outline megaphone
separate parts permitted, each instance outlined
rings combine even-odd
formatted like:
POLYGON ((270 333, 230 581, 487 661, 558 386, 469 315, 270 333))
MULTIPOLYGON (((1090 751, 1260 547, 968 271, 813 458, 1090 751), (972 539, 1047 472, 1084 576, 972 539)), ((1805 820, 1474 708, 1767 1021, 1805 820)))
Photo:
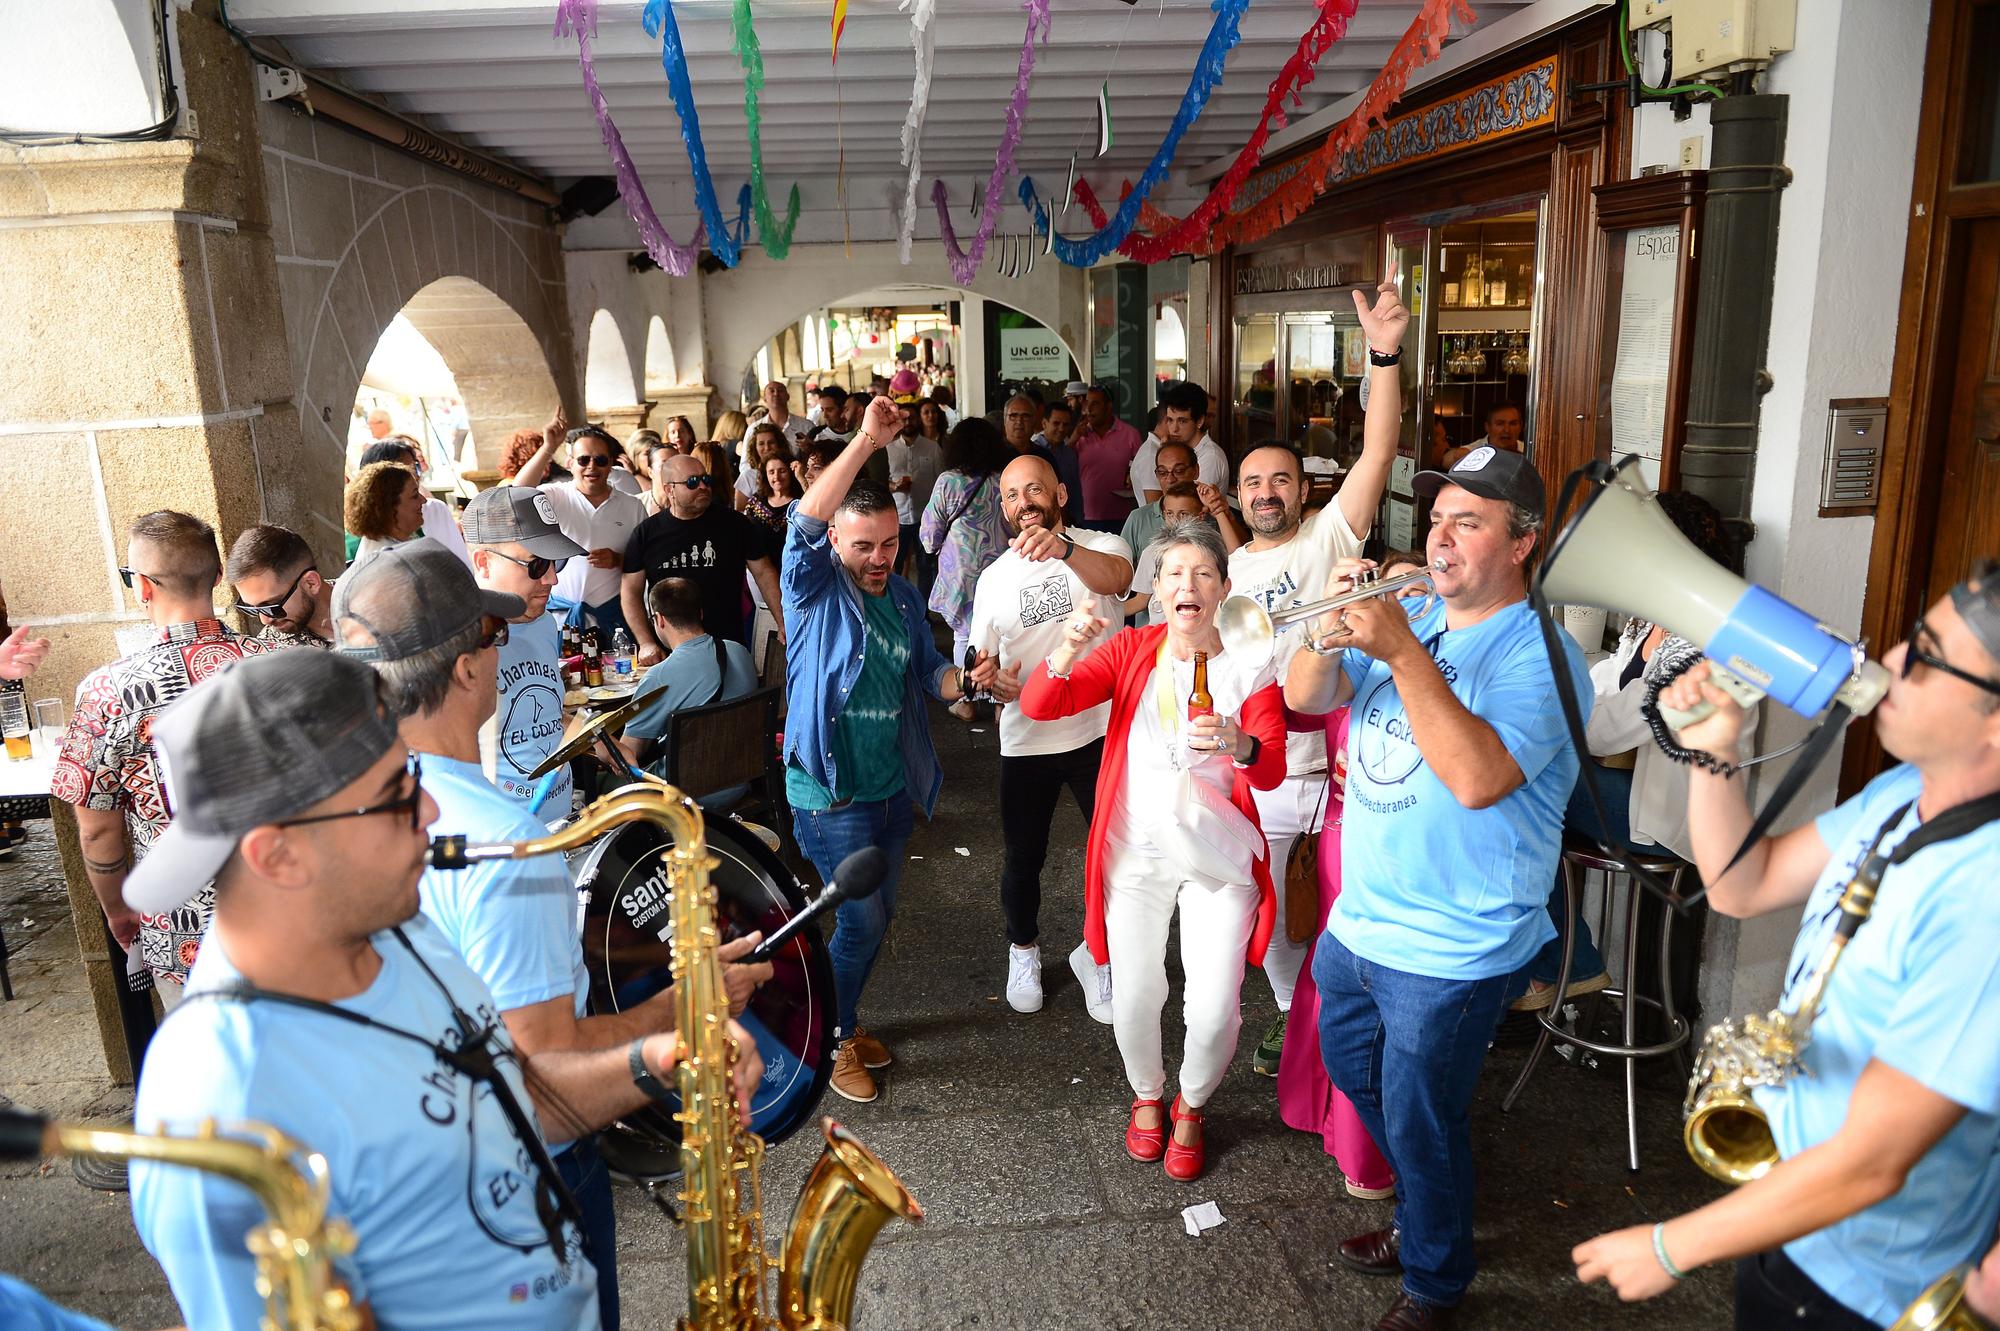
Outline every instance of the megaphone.
MULTIPOLYGON (((1771 592, 1733 574, 1702 553, 1674 524, 1643 479, 1637 456, 1628 456, 1614 468, 1593 464, 1599 484, 1551 547, 1541 575, 1541 592, 1547 603, 1596 606, 1638 617, 1698 645, 1712 663, 1711 680, 1745 707, 1766 696, 1802 715, 1811 716, 1838 702, 1856 717, 1871 711, 1888 690, 1889 672, 1852 643, 1771 592)), ((1662 719, 1678 731, 1714 709, 1704 704, 1686 714, 1661 706, 1662 719)))

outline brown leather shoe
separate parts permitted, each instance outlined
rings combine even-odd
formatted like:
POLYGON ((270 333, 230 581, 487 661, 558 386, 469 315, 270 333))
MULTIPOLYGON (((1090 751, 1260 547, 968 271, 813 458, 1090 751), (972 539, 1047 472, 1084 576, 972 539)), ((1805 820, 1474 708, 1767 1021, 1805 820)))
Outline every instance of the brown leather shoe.
POLYGON ((878 1091, 875 1082, 857 1054, 855 1047, 857 1041, 852 1039, 838 1044, 829 1083, 835 1092, 851 1101, 862 1103, 872 1102, 878 1097, 878 1091))
POLYGON ((1411 1298, 1408 1294, 1400 1291, 1376 1326, 1375 1331, 1445 1331, 1454 1324, 1456 1310, 1454 1306, 1428 1304, 1411 1298))
POLYGON ((1337 1259, 1350 1269, 1371 1276, 1393 1276, 1401 1272, 1399 1231, 1394 1226, 1351 1237, 1341 1242, 1336 1249, 1337 1259))
POLYGON ((857 1026, 851 1041, 862 1064, 866 1069, 877 1070, 889 1066, 893 1061, 893 1056, 881 1042, 867 1033, 865 1029, 857 1026))

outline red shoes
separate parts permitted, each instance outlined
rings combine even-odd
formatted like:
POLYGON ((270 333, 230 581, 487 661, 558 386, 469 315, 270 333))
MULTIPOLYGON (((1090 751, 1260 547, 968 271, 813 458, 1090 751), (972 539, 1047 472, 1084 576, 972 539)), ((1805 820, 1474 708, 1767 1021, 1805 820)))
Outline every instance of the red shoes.
POLYGON ((1165 1149, 1165 1127, 1163 1122, 1149 1128, 1141 1128, 1138 1122, 1139 1110, 1149 1107, 1157 1111, 1162 1109, 1162 1100, 1155 1099, 1135 1099, 1132 1104, 1132 1115, 1125 1135, 1125 1146, 1128 1156, 1137 1162, 1148 1163, 1160 1160, 1165 1149))
MULTIPOLYGON (((1184 1145, 1177 1140, 1168 1139, 1164 1154, 1164 1170, 1168 1176, 1179 1181, 1191 1181, 1199 1177, 1203 1170, 1205 1161, 1205 1141, 1198 1138, 1193 1145, 1184 1145)), ((1192 1122, 1198 1126, 1202 1124, 1204 1115, 1198 1110, 1184 1109, 1181 1098, 1177 1095, 1170 1112, 1173 1123, 1192 1122)))

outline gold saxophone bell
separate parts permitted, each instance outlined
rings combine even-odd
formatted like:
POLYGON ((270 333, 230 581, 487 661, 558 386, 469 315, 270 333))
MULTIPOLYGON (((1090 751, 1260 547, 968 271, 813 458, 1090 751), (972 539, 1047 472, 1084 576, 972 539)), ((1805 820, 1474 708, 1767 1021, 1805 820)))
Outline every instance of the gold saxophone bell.
POLYGON ((1888 1331, 1996 1331, 1992 1323, 1968 1306, 1965 1301, 1965 1280, 1971 1268, 1968 1264, 1952 1270, 1929 1286, 1890 1327, 1888 1331))
POLYGON ((355 1251, 354 1235, 344 1221, 329 1218, 330 1180, 325 1157, 263 1123, 248 1122, 219 1133, 214 1120, 205 1121, 193 1137, 142 1133, 126 1128, 43 1121, 28 1115, 10 1113, 0 1117, 10 1144, 24 1131, 38 1133, 42 1153, 154 1162, 194 1168, 241 1183, 258 1198, 267 1219, 244 1237, 257 1269, 256 1288, 266 1301, 263 1331, 362 1331, 363 1316, 332 1271, 332 1260, 355 1251))
POLYGON ((920 1223, 923 1210, 892 1171, 846 1130, 825 1119, 826 1150, 808 1178, 794 1209, 780 1259, 768 1257, 763 1238, 760 1176, 764 1142, 740 1124, 731 1070, 739 1052, 727 1035, 729 1009, 716 949, 720 940, 702 810, 685 793, 658 781, 620 787, 588 806, 564 829, 540 838, 511 843, 469 844, 463 836, 434 839, 429 862, 438 869, 575 850, 627 822, 646 821, 661 829, 673 842, 665 863, 670 890, 677 1021, 684 1049, 675 1076, 681 1101, 682 1227, 687 1250, 689 1306, 681 1331, 846 1331, 862 1264, 877 1231, 894 1216, 920 1223), (778 1296, 775 1315, 768 1309, 768 1274, 776 1268, 778 1296))

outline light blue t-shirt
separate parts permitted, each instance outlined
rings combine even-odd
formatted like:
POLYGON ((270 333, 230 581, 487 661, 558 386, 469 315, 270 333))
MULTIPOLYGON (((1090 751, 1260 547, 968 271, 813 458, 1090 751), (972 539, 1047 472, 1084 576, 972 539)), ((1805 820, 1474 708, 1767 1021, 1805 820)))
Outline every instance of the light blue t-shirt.
MULTIPOLYGON (((2000 873, 2000 821, 1967 835, 1927 847, 1885 873, 1871 912, 1837 962, 1802 1058, 1803 1071, 1780 1087, 1755 1089, 1782 1156, 1788 1158, 1833 1136, 1844 1123, 1857 1079, 1870 1059, 1879 1060, 1970 1111, 1912 1169, 1898 1194, 1847 1219, 1784 1246, 1788 1255, 1828 1293, 1861 1315, 1887 1326, 1938 1275, 1987 1251, 2000 1219, 2000 927, 1995 891, 2000 873)), ((1884 819, 1920 793, 1920 775, 1906 764, 1879 776, 1815 824, 1831 855, 1809 898, 1789 963, 1783 1004, 1788 1011, 1823 955, 1836 920, 1836 902, 1884 819)), ((1920 825, 1912 807, 1881 842, 1886 852, 1920 825)))
POLYGON ((569 816, 574 782, 566 766, 536 782, 528 777, 561 743, 565 725, 562 702, 565 691, 560 670, 560 627, 555 616, 545 613, 531 622, 509 624, 509 641, 498 649, 498 692, 494 716, 488 724, 490 746, 483 741, 483 757, 494 786, 547 824, 569 816))
POLYGON ((0 1272, 0 1326, 12 1331, 113 1331, 105 1323, 58 1306, 30 1286, 0 1272))
MULTIPOLYGON (((1522 601, 1462 630, 1447 630, 1441 602, 1411 623, 1460 703, 1494 729, 1525 777, 1523 784, 1488 809, 1465 808, 1428 766, 1412 737, 1409 719, 1388 666, 1351 651, 1341 664, 1355 690, 1350 717, 1346 812, 1341 841, 1342 889, 1327 928, 1347 949, 1381 966, 1436 978, 1472 980, 1513 973, 1527 964, 1554 932, 1545 907, 1555 880, 1565 809, 1578 773, 1578 761, 1562 715, 1549 662, 1531 606, 1522 601)), ((1585 661, 1568 636, 1558 633, 1586 720, 1592 697, 1585 661)))
MULTIPOLYGON (((742 698, 755 691, 759 681, 747 647, 731 640, 723 643, 722 689, 718 695, 715 640, 705 633, 676 646, 664 660, 650 667, 639 683, 636 695, 647 700, 623 728, 627 738, 658 740, 666 734, 669 715, 678 710, 742 698)), ((748 786, 740 785, 709 793, 697 801, 706 809, 727 809, 748 794, 748 786)), ((648 768, 657 774, 665 773, 668 755, 663 747, 648 768)))
MULTIPOLYGON (((567 1266, 553 1256, 536 1212, 533 1167, 489 1089, 447 1067, 425 1044, 269 1001, 200 1000, 196 993, 240 981, 219 937, 208 938, 191 973, 187 999, 155 1035, 140 1079, 135 1118, 141 1130, 192 1133, 202 1121, 267 1123, 326 1156, 332 1184, 331 1212, 352 1224, 359 1245, 338 1267, 357 1298, 370 1302, 378 1325, 406 1331, 493 1331, 500 1328, 597 1328, 596 1276, 571 1228, 567 1266)), ((132 1215, 141 1238, 164 1269, 188 1325, 207 1331, 257 1331, 264 1309, 243 1237, 264 1217, 254 1195, 237 1183, 185 1167, 134 1162, 131 1168, 132 1215)), ((386 930, 372 939, 383 966, 368 990, 338 1005, 429 1039, 457 1038, 449 1001, 403 944, 386 930)), ((494 998, 436 928, 419 914, 402 931, 461 1008, 477 1022, 499 1022, 494 998)), ((501 1063, 514 1096, 534 1115, 517 1066, 501 1063)))

